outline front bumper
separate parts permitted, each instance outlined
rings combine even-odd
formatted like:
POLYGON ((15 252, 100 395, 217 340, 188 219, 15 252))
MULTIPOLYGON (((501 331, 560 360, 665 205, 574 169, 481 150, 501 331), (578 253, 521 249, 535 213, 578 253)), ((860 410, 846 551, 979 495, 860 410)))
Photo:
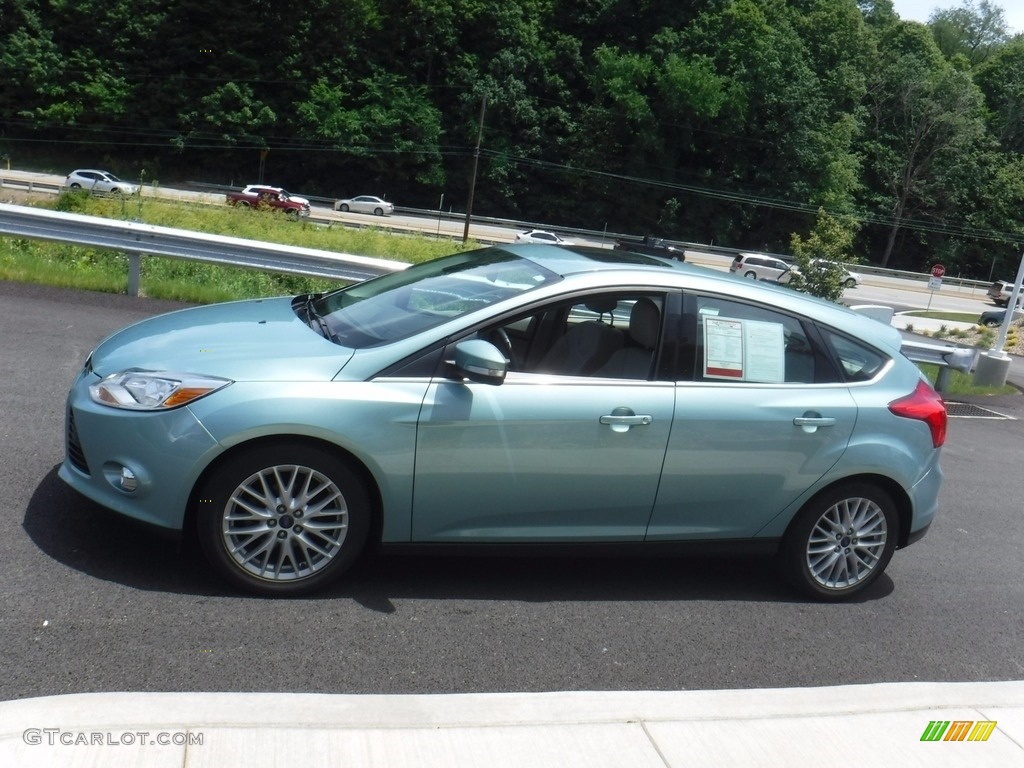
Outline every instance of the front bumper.
POLYGON ((202 468, 221 448, 187 407, 161 412, 131 412, 96 404, 89 396, 88 387, 100 378, 84 371, 75 381, 68 396, 65 433, 66 447, 65 458, 58 472, 61 479, 84 496, 111 510, 156 527, 176 531, 181 531, 189 497, 202 468))

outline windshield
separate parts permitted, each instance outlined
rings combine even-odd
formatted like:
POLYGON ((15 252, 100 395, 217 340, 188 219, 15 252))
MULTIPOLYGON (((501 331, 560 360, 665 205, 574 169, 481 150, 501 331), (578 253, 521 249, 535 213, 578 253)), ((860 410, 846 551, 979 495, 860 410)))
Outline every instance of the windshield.
POLYGON ((487 249, 468 252, 413 266, 404 271, 363 282, 329 294, 313 302, 312 309, 326 324, 330 338, 347 347, 364 348, 396 341, 533 289, 559 278, 557 274, 533 262, 503 251, 487 249))

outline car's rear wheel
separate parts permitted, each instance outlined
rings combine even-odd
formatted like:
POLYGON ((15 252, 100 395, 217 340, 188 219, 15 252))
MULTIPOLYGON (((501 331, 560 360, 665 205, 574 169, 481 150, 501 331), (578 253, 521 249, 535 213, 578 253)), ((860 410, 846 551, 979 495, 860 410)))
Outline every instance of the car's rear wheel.
POLYGON ((845 280, 844 286, 849 289, 856 287, 857 283, 855 279, 851 277, 845 280))
POLYGON ((343 204, 339 206, 339 210, 342 212, 347 212, 349 211, 349 207, 347 204, 343 204))
POLYGON ((210 563, 228 580, 247 591, 274 596, 294 596, 308 593, 337 578, 353 564, 362 549, 369 531, 370 505, 365 486, 343 461, 319 449, 299 443, 276 443, 234 455, 212 473, 198 493, 198 533, 201 546, 210 563))
POLYGON ((752 271, 747 271, 744 275, 745 278, 752 279, 757 279, 757 275, 756 272, 752 271))
POLYGON ((881 575, 891 558, 896 546, 899 522, 894 503, 888 493, 870 482, 855 482, 840 485, 824 491, 806 504, 793 521, 782 543, 780 554, 783 569, 794 586, 808 596, 828 600, 844 600, 866 588, 881 575))

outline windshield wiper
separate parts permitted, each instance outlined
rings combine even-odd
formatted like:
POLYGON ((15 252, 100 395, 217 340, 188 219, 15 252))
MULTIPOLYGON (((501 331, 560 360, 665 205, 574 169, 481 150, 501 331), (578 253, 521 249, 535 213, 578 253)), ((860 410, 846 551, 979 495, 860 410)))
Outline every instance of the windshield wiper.
MULTIPOLYGON (((314 305, 317 300, 323 295, 319 293, 306 295, 302 301, 301 310, 305 315, 304 320, 312 329, 316 330, 327 339, 336 343, 338 342, 336 335, 332 332, 325 318, 318 313, 314 305)), ((295 304, 298 304, 298 296, 295 304)))

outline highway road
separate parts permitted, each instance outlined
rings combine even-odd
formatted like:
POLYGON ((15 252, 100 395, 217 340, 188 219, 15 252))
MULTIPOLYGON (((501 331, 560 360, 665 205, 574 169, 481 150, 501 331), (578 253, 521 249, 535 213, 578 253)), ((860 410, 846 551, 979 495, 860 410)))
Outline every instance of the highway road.
MULTIPOLYGON (((1019 462, 1024 420, 953 418, 943 462, 946 475, 940 515, 924 540, 897 554, 884 577, 858 602, 836 605, 803 602, 773 575, 770 561, 725 559, 436 558, 367 556, 345 581, 317 599, 282 601, 238 595, 216 580, 198 555, 111 516, 66 488, 55 475, 63 454, 63 412, 66 389, 91 348, 113 329, 176 305, 163 302, 0 282, 0 439, 3 535, 0 539, 0 699, 92 691, 268 691, 374 693, 761 688, 897 681, 970 681, 1024 678, 1024 586, 1019 555, 1024 526, 1019 504, 1024 488, 1019 462)), ((994 412, 1024 418, 1020 396, 986 403, 994 412)))

